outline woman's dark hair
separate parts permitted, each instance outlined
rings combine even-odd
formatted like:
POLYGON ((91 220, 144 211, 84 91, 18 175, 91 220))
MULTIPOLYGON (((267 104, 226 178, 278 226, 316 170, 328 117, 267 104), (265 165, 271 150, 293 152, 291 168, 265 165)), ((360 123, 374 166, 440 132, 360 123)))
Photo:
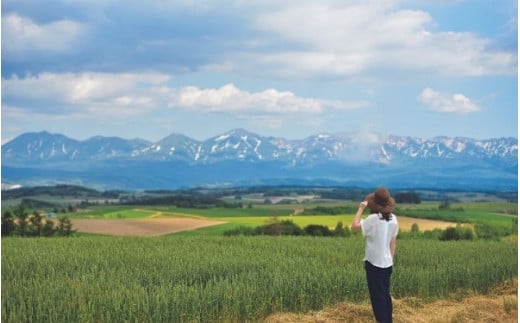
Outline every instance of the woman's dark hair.
POLYGON ((383 213, 377 212, 374 210, 370 209, 370 212, 373 213, 379 213, 381 215, 380 218, 381 220, 390 221, 392 218, 392 213, 383 213))
POLYGON ((381 217, 380 219, 388 221, 391 220, 392 216, 392 214, 390 213, 381 213, 381 217))

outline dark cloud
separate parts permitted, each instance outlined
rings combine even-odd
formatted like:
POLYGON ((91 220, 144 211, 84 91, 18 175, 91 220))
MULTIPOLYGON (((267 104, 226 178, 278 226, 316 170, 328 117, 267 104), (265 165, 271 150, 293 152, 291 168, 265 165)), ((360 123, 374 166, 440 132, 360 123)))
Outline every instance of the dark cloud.
MULTIPOLYGON (((103 5, 87 7, 69 5, 51 1, 45 10, 35 10, 35 2, 26 0, 21 2, 7 1, 3 9, 3 15, 15 13, 19 16, 30 20, 37 25, 44 25, 63 18, 88 26, 89 33, 76 40, 81 49, 72 55, 65 53, 56 53, 49 55, 2 56, 3 65, 2 76, 7 77, 14 74, 38 73, 42 71, 57 72, 68 70, 74 72, 79 72, 84 70, 114 72, 121 71, 154 70, 177 72, 181 70, 195 70, 203 65, 210 64, 225 55, 223 53, 240 48, 244 42, 244 35, 248 30, 247 24, 242 20, 241 16, 220 10, 204 11, 191 11, 184 8, 170 8, 162 13, 157 6, 150 8, 144 5, 113 5, 108 2, 103 5)), ((4 49, 9 50, 9 44, 4 44, 4 49)))

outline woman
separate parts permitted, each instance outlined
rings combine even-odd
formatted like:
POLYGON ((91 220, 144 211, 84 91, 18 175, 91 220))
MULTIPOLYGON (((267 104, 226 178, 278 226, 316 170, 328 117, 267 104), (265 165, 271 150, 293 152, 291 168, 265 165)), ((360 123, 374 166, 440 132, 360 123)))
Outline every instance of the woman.
POLYGON ((361 202, 358 209, 351 226, 351 230, 361 230, 362 234, 366 238, 365 247, 365 255, 364 259, 366 275, 372 307, 375 317, 378 322, 392 322, 392 300, 390 294, 390 278, 393 266, 393 258, 395 253, 396 239, 398 232, 398 224, 396 216, 392 213, 396 205, 395 201, 391 196, 389 191, 385 187, 380 187, 366 197, 365 201, 361 202), (367 205, 370 210, 370 215, 361 221, 361 216, 367 205))

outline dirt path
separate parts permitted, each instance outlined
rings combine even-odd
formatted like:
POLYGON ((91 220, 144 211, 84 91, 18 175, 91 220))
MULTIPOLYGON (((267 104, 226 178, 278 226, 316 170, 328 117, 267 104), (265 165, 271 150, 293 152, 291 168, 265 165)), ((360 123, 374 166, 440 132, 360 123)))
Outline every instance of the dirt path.
POLYGON ((156 236, 171 233, 190 230, 226 223, 222 221, 207 220, 188 218, 143 218, 139 219, 72 219, 73 228, 80 232, 95 233, 111 235, 126 236, 156 236))

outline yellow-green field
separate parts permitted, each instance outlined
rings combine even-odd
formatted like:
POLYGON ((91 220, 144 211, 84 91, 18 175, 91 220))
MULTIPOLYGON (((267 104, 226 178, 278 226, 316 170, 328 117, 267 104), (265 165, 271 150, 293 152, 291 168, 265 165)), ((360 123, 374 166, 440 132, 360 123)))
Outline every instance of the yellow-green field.
MULTIPOLYGON (((306 313, 344 302, 368 304, 369 300, 363 268, 363 240, 359 236, 346 239, 339 238, 291 237, 214 237, 169 235, 149 238, 135 237, 82 236, 69 238, 2 238, 1 322, 258 322, 275 313, 293 312, 306 313)), ((392 278, 392 295, 396 300, 414 298, 416 307, 420 308, 424 302, 449 296, 489 292, 499 283, 517 278, 518 254, 517 243, 498 241, 460 241, 408 240, 399 241, 392 278)))
MULTIPOLYGON (((321 202, 309 204, 293 204, 281 205, 263 204, 240 208, 179 208, 172 206, 140 206, 136 207, 122 206, 97 207, 72 215, 73 219, 128 219, 191 218, 199 220, 207 220, 222 221, 227 223, 190 231, 189 234, 218 235, 227 230, 241 226, 252 227, 261 226, 273 221, 273 219, 292 221, 301 228, 311 224, 323 225, 333 229, 340 221, 344 227, 350 225, 354 212, 336 215, 304 215, 300 213, 304 210, 311 210, 317 206, 333 208, 338 207, 349 207, 354 210, 357 204, 352 202, 321 202)), ((468 203, 453 203, 449 210, 439 210, 438 203, 428 202, 419 204, 403 204, 398 207, 395 212, 399 221, 400 230, 404 232, 409 231, 413 224, 417 224, 420 231, 439 229, 444 229, 450 226, 454 226, 458 223, 468 223, 483 222, 510 228, 517 218, 518 206, 513 203, 498 202, 468 203)), ((176 229, 171 231, 177 232, 180 230, 176 229)))
MULTIPOLYGON (((154 227, 158 230, 157 234, 162 234, 183 231, 183 228, 203 227, 201 233, 214 231, 215 234, 239 226, 255 227, 264 225, 276 219, 280 221, 287 220, 291 221, 302 228, 312 224, 323 225, 333 229, 340 223, 344 226, 349 226, 353 219, 353 215, 311 215, 259 216, 257 211, 254 215, 238 216, 247 212, 232 210, 233 216, 225 216, 231 210, 202 210, 199 214, 198 210, 172 209, 159 210, 155 208, 138 207, 140 208, 123 208, 117 211, 112 210, 105 213, 86 214, 72 218, 78 232, 85 232, 111 234, 118 234, 122 232, 120 227, 125 225, 124 233, 138 235, 145 231, 149 235, 154 235, 150 231, 154 227), (198 223, 205 220, 209 225, 199 225, 198 223), (162 222, 156 226, 153 226, 153 222, 162 222), (220 224, 216 221, 224 222, 227 224, 220 224), (113 221, 98 221, 101 219, 113 221), (187 223, 188 219, 194 223, 187 223), (120 220, 118 223, 112 220, 120 220)), ((398 217, 401 232, 409 231, 414 223, 422 230, 443 229, 449 226, 456 226, 454 222, 402 217, 398 217)), ((191 235, 197 232, 190 232, 191 235)))
MULTIPOLYGON (((351 223, 354 211, 340 214, 305 215, 294 211, 311 210, 316 206, 356 208, 358 203, 350 202, 319 203, 275 205, 261 204, 237 208, 181 208, 173 206, 149 206, 99 205, 68 214, 74 220, 86 221, 104 228, 103 235, 77 234, 70 237, 32 238, 12 237, 2 238, 2 322, 258 322, 281 313, 311 313, 339 304, 355 304, 367 308, 369 301, 362 263, 364 244, 361 234, 352 234, 349 238, 298 236, 224 236, 225 231, 242 226, 259 227, 274 220, 290 220, 302 228, 310 224, 320 224, 334 229, 340 221, 345 227, 351 223), (112 236, 110 228, 117 229, 127 236, 140 231, 152 236, 158 224, 161 230, 161 236, 145 237, 112 236), (178 232, 180 222, 187 224, 184 232, 178 232), (198 227, 203 221, 212 222, 212 226, 198 227), (172 229, 164 230, 168 224, 172 229)), ((425 238, 415 239, 412 234, 401 234, 399 238, 392 281, 392 291, 398 316, 402 303, 411 300, 410 311, 424 310, 423 304, 453 297, 460 299, 467 295, 488 294, 500 284, 517 281, 518 247, 516 234, 498 240, 446 241, 425 238)), ((518 206, 514 203, 453 203, 448 210, 440 210, 437 203, 429 202, 416 205, 400 205, 396 212, 402 231, 408 231, 415 222, 421 231, 454 226, 456 222, 472 224, 479 221, 512 229, 516 224, 518 206)), ((502 300, 503 308, 509 315, 517 306, 517 299, 502 300)), ((472 316, 475 321, 487 321, 484 316, 472 316)), ((366 317, 372 318, 369 308, 366 317)))
MULTIPOLYGON (((304 227, 308 225, 315 224, 323 225, 333 229, 340 222, 344 225, 350 225, 353 219, 353 215, 323 216, 304 216, 299 215, 295 216, 286 216, 278 217, 279 221, 290 220, 300 227, 304 227)), ((456 222, 430 220, 406 217, 398 217, 399 227, 401 231, 409 231, 414 223, 418 225, 421 230, 446 229, 445 228, 451 226, 456 226, 456 222)), ((254 227, 266 224, 272 221, 272 217, 218 217, 217 219, 231 223, 254 227)))

